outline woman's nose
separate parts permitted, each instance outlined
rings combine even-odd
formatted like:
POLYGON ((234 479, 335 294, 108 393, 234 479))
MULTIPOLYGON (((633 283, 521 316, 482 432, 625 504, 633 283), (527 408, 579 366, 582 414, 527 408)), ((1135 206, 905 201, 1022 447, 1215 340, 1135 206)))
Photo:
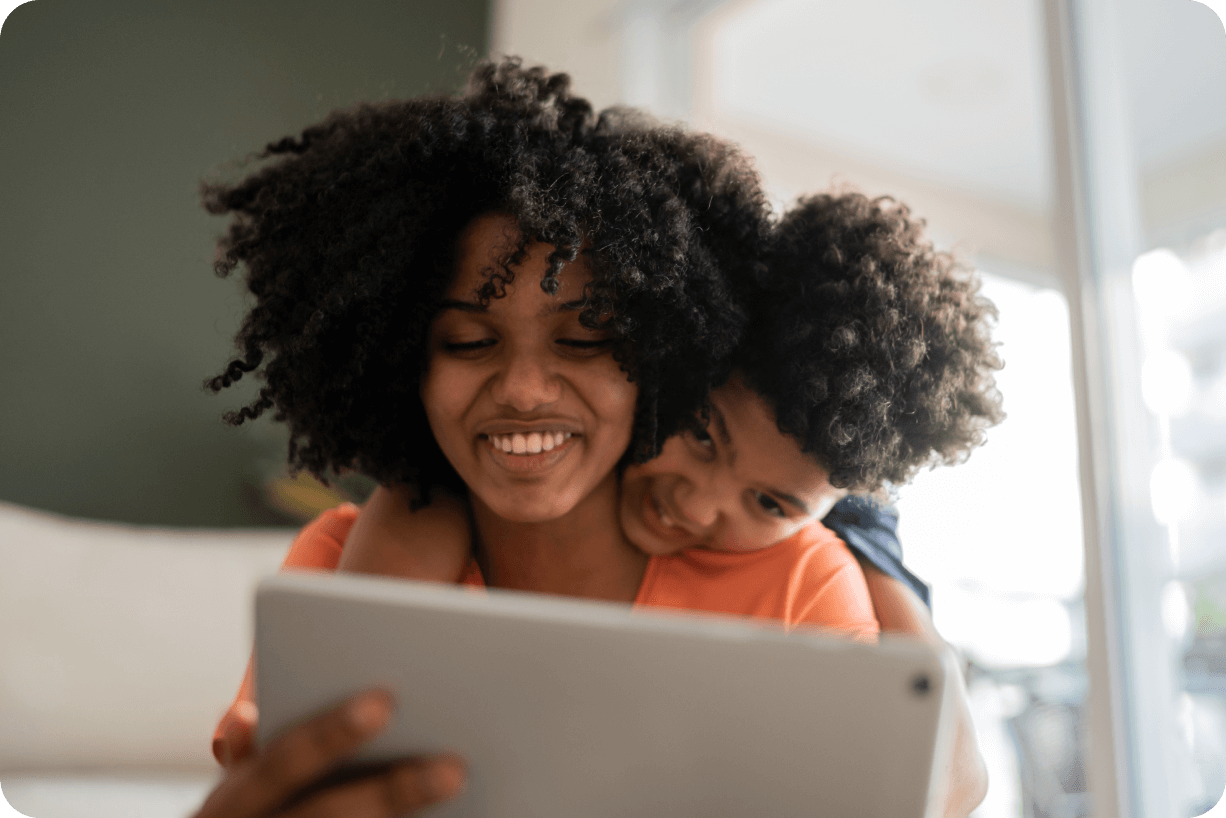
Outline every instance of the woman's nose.
POLYGON ((557 401, 561 395, 561 384, 557 373, 552 368, 547 357, 529 349, 509 353, 492 386, 493 397, 496 402, 524 413, 532 412, 557 401))

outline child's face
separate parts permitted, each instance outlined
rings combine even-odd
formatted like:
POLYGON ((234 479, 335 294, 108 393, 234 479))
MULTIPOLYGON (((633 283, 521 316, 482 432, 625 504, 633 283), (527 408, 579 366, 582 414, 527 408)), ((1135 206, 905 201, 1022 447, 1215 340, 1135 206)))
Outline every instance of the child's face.
POLYGON ((581 257, 561 270, 559 292, 551 297, 539 287, 552 247, 531 244, 504 296, 481 306, 475 294, 515 236, 516 225, 509 217, 493 214, 477 218, 461 235, 456 274, 441 311, 431 326, 427 370, 420 389, 430 426, 442 450, 471 491, 473 499, 507 521, 542 522, 562 517, 613 475, 614 468, 630 442, 637 390, 614 359, 607 336, 580 325, 578 305, 590 275, 581 257))
POLYGON ((661 555, 693 547, 724 551, 748 551, 763 548, 791 536, 807 524, 826 515, 835 502, 848 492, 829 485, 828 474, 801 450, 797 440, 778 431, 773 410, 737 377, 712 393, 711 419, 706 433, 681 434, 667 440, 658 458, 627 469, 622 480, 621 519, 625 535, 645 553, 661 555))

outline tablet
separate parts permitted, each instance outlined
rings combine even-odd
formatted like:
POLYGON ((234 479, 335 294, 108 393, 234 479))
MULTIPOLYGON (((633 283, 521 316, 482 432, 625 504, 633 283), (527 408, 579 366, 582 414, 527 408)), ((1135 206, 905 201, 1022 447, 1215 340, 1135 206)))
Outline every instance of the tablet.
POLYGON ((940 716, 948 693, 941 655, 921 643, 891 639, 875 646, 733 618, 719 618, 532 594, 438 585, 357 575, 281 574, 260 584, 256 602, 256 678, 261 742, 365 687, 381 686, 396 692, 399 706, 389 727, 361 751, 355 762, 375 763, 413 754, 456 752, 468 762, 469 782, 459 798, 427 813, 432 816, 479 818, 745 818, 749 816, 859 816, 863 818, 921 818, 935 802, 934 770, 944 763, 948 729, 940 716))

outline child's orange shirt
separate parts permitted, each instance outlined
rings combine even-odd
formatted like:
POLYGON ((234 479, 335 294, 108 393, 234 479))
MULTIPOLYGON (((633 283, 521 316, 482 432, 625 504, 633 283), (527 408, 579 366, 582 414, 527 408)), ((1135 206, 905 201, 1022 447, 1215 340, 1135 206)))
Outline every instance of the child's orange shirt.
MULTIPOLYGON (((802 624, 832 630, 861 639, 872 639, 879 631, 863 572, 853 555, 835 534, 816 521, 788 539, 759 551, 730 553, 693 549, 667 556, 651 557, 634 603, 635 607, 661 607, 750 617, 780 622, 789 629, 802 624)), ((283 569, 298 568, 336 570, 344 543, 360 509, 347 503, 321 514, 297 535, 283 563, 283 569)), ((215 748, 239 702, 253 700, 250 665, 235 701, 220 722, 214 737, 215 748)), ((463 583, 484 586, 479 570, 473 562, 463 583)))

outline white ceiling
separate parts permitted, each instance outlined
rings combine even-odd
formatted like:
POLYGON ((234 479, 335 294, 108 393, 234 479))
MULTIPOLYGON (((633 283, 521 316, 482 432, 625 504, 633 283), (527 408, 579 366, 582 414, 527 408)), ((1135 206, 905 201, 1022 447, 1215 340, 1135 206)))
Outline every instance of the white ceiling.
MULTIPOLYGON (((1041 0, 759 0, 726 14, 710 45, 714 113, 751 119, 857 158, 894 167, 911 175, 1024 207, 1047 208, 1051 186, 1045 61, 1041 0)), ((1226 142, 1226 35, 1212 10, 1192 0, 1117 0, 1127 88, 1134 122, 1133 144, 1140 168, 1149 170, 1205 147, 1226 142)))

